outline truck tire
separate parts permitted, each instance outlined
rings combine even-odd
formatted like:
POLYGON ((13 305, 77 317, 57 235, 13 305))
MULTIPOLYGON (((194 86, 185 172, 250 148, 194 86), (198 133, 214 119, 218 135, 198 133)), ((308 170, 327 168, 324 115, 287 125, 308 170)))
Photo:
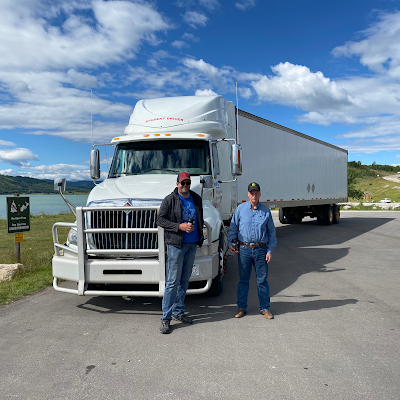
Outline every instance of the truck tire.
POLYGON ((332 225, 333 221, 333 215, 334 215, 332 206, 328 204, 329 205, 325 205, 323 209, 323 221, 324 225, 332 225))
POLYGON ((289 208, 284 208, 284 217, 286 221, 286 224, 293 224, 294 220, 293 222, 293 217, 291 215, 291 209, 289 208))
POLYGON ((284 211, 285 209, 281 207, 280 209, 279 207, 279 220, 281 224, 285 224, 287 223, 284 215, 284 211))
POLYGON ((333 204, 333 224, 338 224, 340 220, 340 206, 335 204, 334 206, 333 204))
POLYGON ((224 275, 223 271, 223 267, 220 266, 218 272, 217 276, 212 280, 212 283, 211 288, 209 292, 211 296, 218 296, 222 293, 223 289, 223 279, 224 275))

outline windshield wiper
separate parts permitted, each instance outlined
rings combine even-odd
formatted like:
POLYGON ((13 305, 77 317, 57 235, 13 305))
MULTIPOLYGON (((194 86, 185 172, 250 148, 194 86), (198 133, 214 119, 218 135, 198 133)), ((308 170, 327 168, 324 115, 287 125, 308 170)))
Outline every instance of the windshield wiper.
POLYGON ((117 172, 113 174, 109 177, 112 178, 117 177, 123 175, 123 174, 128 175, 138 175, 137 173, 127 172, 117 172))
POLYGON ((148 169, 143 172, 146 173, 150 171, 166 171, 176 173, 180 172, 179 171, 170 169, 152 168, 148 169))

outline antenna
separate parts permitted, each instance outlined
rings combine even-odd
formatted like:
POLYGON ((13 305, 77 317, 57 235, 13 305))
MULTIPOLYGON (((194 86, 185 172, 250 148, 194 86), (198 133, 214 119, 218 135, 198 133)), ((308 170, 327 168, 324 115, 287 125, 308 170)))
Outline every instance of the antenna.
POLYGON ((92 109, 92 86, 91 89, 91 131, 92 147, 94 143, 93 140, 93 124, 92 109))
POLYGON ((236 131, 236 143, 239 143, 239 138, 238 121, 238 115, 239 111, 238 104, 238 83, 236 79, 236 104, 237 102, 236 109, 237 128, 236 131))

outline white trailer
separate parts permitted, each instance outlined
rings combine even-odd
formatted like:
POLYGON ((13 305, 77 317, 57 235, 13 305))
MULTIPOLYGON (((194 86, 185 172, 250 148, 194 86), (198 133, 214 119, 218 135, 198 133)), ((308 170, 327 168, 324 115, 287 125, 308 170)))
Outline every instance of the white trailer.
POLYGON ((347 201, 347 173, 348 151, 243 111, 239 110, 238 124, 239 128, 239 139, 242 146, 242 155, 244 162, 243 173, 238 179, 238 202, 247 201, 247 186, 249 182, 255 181, 261 185, 261 196, 260 201, 272 208, 279 208, 280 212, 279 217, 281 223, 290 223, 301 222, 304 216, 317 217, 318 223, 328 225, 339 222, 340 216, 340 207, 336 204, 347 201))
MULTIPOLYGON (((111 143, 115 150, 108 177, 91 191, 86 207, 70 208, 76 215, 76 223, 57 222, 53 227, 55 254, 52 261, 54 281, 53 285, 56 290, 81 295, 150 296, 163 297, 165 287, 166 265, 163 229, 156 226, 157 212, 162 201, 176 186, 177 174, 184 171, 191 173, 191 189, 203 197, 204 231, 206 239, 202 248, 197 251, 188 294, 203 293, 211 289, 216 296, 221 293, 225 266, 224 261, 227 250, 227 225, 238 203, 247 200, 247 184, 256 180, 261 186, 262 202, 272 207, 280 207, 280 220, 284 223, 300 222, 305 215, 317 217, 319 223, 338 223, 341 211, 335 203, 347 200, 347 151, 236 109, 233 103, 220 96, 193 96, 144 100, 138 101, 123 135, 112 138, 111 143), (66 244, 59 242, 57 230, 62 226, 71 228, 66 244), (60 285, 59 279, 76 282, 76 287, 60 285), (237 120, 242 149, 238 142, 237 120), (242 157, 244 161, 243 176, 241 161, 242 157)), ((91 154, 91 176, 96 181, 100 176, 99 152, 94 145, 91 154)), ((65 189, 65 179, 56 183, 61 194, 65 189)))

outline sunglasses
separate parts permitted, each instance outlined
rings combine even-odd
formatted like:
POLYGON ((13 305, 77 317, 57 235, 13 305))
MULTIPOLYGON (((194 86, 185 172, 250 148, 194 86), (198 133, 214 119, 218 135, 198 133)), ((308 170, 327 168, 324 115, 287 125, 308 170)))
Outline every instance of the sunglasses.
POLYGON ((191 181, 183 181, 179 183, 183 186, 190 186, 191 185, 191 181))

